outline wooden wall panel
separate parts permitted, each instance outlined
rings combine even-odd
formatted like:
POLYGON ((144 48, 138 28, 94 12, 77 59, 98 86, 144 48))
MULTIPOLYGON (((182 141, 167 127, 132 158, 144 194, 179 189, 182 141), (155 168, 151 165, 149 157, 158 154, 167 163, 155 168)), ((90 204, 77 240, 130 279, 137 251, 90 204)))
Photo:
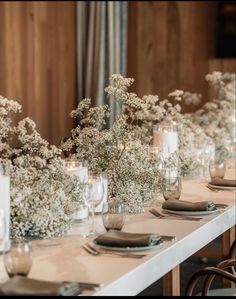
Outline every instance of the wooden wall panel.
POLYGON ((18 120, 26 116, 31 117, 36 123, 38 129, 42 136, 52 143, 57 144, 59 140, 67 135, 72 127, 73 123, 69 116, 69 112, 76 107, 76 51, 75 47, 76 39, 76 11, 75 2, 68 1, 56 2, 44 1, 8 2, 0 2, 0 94, 8 98, 14 99, 20 102, 23 106, 23 111, 18 120))
MULTIPOLYGON (((153 93, 159 95, 161 99, 167 97, 168 93, 177 88, 194 92, 202 92, 205 97, 207 97, 208 87, 204 77, 208 71, 208 59, 214 56, 215 17, 216 7, 215 2, 209 1, 135 1, 129 3, 128 54, 128 76, 135 78, 136 82, 133 89, 140 95, 153 93)), ((185 111, 188 109, 184 107, 185 111)))

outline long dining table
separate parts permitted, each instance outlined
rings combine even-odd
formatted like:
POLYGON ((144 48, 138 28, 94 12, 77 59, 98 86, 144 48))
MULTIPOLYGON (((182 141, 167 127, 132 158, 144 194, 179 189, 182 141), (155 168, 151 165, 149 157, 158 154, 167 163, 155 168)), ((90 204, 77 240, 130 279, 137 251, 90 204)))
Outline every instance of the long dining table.
MULTIPOLYGON (((227 208, 219 208, 217 213, 202 216, 200 221, 169 218, 160 219, 149 213, 149 208, 145 208, 144 212, 136 215, 127 215, 123 231, 141 233, 156 233, 162 235, 173 235, 177 238, 172 241, 165 241, 159 246, 150 250, 142 251, 147 255, 141 259, 136 259, 103 254, 96 256, 90 255, 81 246, 86 242, 92 242, 91 238, 81 238, 80 233, 88 228, 86 223, 74 225, 71 231, 64 237, 47 240, 37 240, 32 242, 33 252, 33 262, 29 277, 49 281, 68 281, 100 283, 101 287, 94 291, 84 291, 82 295, 103 296, 135 296, 159 279, 163 278, 163 295, 180 295, 180 264, 222 234, 222 258, 225 258, 235 237, 236 211, 236 191, 212 191, 206 188, 206 183, 198 179, 187 179, 182 181, 182 190, 181 199, 193 202, 210 200, 220 204, 226 204, 227 208)), ((102 222, 101 215, 96 215, 96 228, 100 233, 105 232, 102 222)), ((2 257, 0 257, 0 281, 8 279, 3 265, 2 257)), ((234 169, 227 173, 232 178, 235 174, 234 169)), ((161 205, 157 205, 155 209, 162 211, 161 205)))

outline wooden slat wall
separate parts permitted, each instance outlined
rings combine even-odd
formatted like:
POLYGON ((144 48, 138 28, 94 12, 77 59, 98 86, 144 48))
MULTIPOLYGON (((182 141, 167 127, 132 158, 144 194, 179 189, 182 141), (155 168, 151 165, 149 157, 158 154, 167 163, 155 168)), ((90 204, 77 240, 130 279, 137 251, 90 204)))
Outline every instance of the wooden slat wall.
POLYGON ((208 71, 208 59, 214 56, 214 40, 216 23, 215 18, 216 6, 215 1, 135 1, 129 3, 128 54, 128 76, 135 78, 136 82, 134 89, 140 95, 153 93, 159 95, 161 99, 166 98, 168 93, 176 89, 181 89, 193 92, 201 92, 206 99, 208 92, 208 85, 205 80, 205 76, 208 71))
POLYGON ((41 1, 13 2, 0 2, 0 94, 8 98, 14 99, 20 102, 23 106, 23 113, 17 118, 18 120, 26 116, 31 117, 36 123, 38 129, 42 136, 52 143, 57 144, 61 138, 65 137, 69 132, 73 125, 72 121, 69 117, 69 112, 76 107, 76 51, 75 47, 76 37, 75 29, 76 15, 75 2, 66 1, 60 2, 41 1))
MULTIPOLYGON (((61 138, 66 137, 73 125, 73 121, 69 118, 69 113, 76 105, 76 3, 72 1, 52 2, 48 1, 6 2, 1 1, 0 6, 0 94, 6 97, 18 100, 23 106, 23 111, 17 120, 29 115, 36 123, 39 132, 52 143, 57 144, 61 138)), ((215 2, 206 1, 193 2, 175 1, 129 1, 128 55, 128 75, 136 79, 134 90, 140 95, 151 93, 157 94, 162 98, 166 97, 169 92, 176 88, 202 93, 207 100, 209 86, 205 80, 205 74, 211 70, 235 71, 235 60, 222 60, 214 59, 215 2)))

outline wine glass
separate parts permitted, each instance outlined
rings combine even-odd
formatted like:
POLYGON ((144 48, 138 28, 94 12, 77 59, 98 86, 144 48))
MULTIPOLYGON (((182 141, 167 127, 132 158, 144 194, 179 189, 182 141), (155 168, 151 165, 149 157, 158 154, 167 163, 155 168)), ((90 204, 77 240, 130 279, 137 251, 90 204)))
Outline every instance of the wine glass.
POLYGON ((16 275, 27 277, 31 268, 32 262, 31 249, 31 245, 29 241, 21 239, 16 239, 11 242, 11 247, 9 251, 4 252, 3 260, 6 271, 7 272, 9 277, 11 278, 16 275))
POLYGON ((95 209, 101 202, 103 198, 104 191, 104 187, 103 176, 100 174, 90 174, 88 178, 88 186, 87 203, 90 209, 91 209, 92 217, 92 226, 91 231, 86 235, 89 236, 97 236, 98 233, 96 232, 94 223, 95 209))
POLYGON ((215 153, 215 148, 214 144, 208 144, 210 145, 205 145, 202 147, 198 149, 197 159, 198 159, 201 165, 202 169, 202 179, 204 180, 209 177, 209 164, 212 159, 214 159, 215 153))
POLYGON ((236 149, 236 142, 235 140, 227 139, 224 143, 226 149, 227 149, 229 157, 228 158, 228 167, 229 169, 233 169, 235 166, 236 149))
MULTIPOLYGON (((0 209, 0 248, 2 248, 4 247, 4 243, 6 235, 6 222, 5 218, 4 211, 1 207, 0 209)), ((0 250, 1 252, 1 249, 0 250)))
POLYGON ((124 224, 125 220, 124 207, 123 203, 117 200, 113 200, 103 204, 102 214, 102 218, 105 229, 108 231, 111 229, 114 230, 121 230, 124 224))

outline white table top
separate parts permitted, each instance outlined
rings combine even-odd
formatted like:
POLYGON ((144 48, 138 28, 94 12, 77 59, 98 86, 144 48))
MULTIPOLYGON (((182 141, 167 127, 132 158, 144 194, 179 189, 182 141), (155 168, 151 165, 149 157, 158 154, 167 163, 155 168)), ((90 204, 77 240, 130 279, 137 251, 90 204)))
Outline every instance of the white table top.
MULTIPOLYGON (((183 184, 181 199, 191 201, 212 200, 216 203, 224 203, 230 205, 218 214, 203 216, 203 220, 199 221, 193 221, 166 219, 157 219, 146 210, 143 214, 127 216, 125 225, 123 230, 129 232, 146 232, 158 233, 164 235, 174 235, 178 238, 172 242, 164 242, 161 248, 144 252, 148 255, 141 259, 133 259, 108 256, 92 256, 85 252, 81 247, 82 243, 89 240, 80 237, 76 234, 86 225, 77 225, 67 237, 51 240, 33 242, 33 264, 29 277, 45 280, 56 281, 77 281, 103 283, 103 287, 95 293, 88 292, 83 294, 94 295, 136 295, 157 280, 230 228, 234 226, 236 222, 235 205, 235 191, 228 191, 214 192, 207 189, 204 183, 194 180, 185 180, 183 184), (56 246, 45 246, 47 243, 56 246)), ((101 216, 96 216, 96 226, 101 232, 105 231, 102 225, 101 216)), ((6 274, 1 261, 0 264, 0 280, 6 279, 6 274)))

